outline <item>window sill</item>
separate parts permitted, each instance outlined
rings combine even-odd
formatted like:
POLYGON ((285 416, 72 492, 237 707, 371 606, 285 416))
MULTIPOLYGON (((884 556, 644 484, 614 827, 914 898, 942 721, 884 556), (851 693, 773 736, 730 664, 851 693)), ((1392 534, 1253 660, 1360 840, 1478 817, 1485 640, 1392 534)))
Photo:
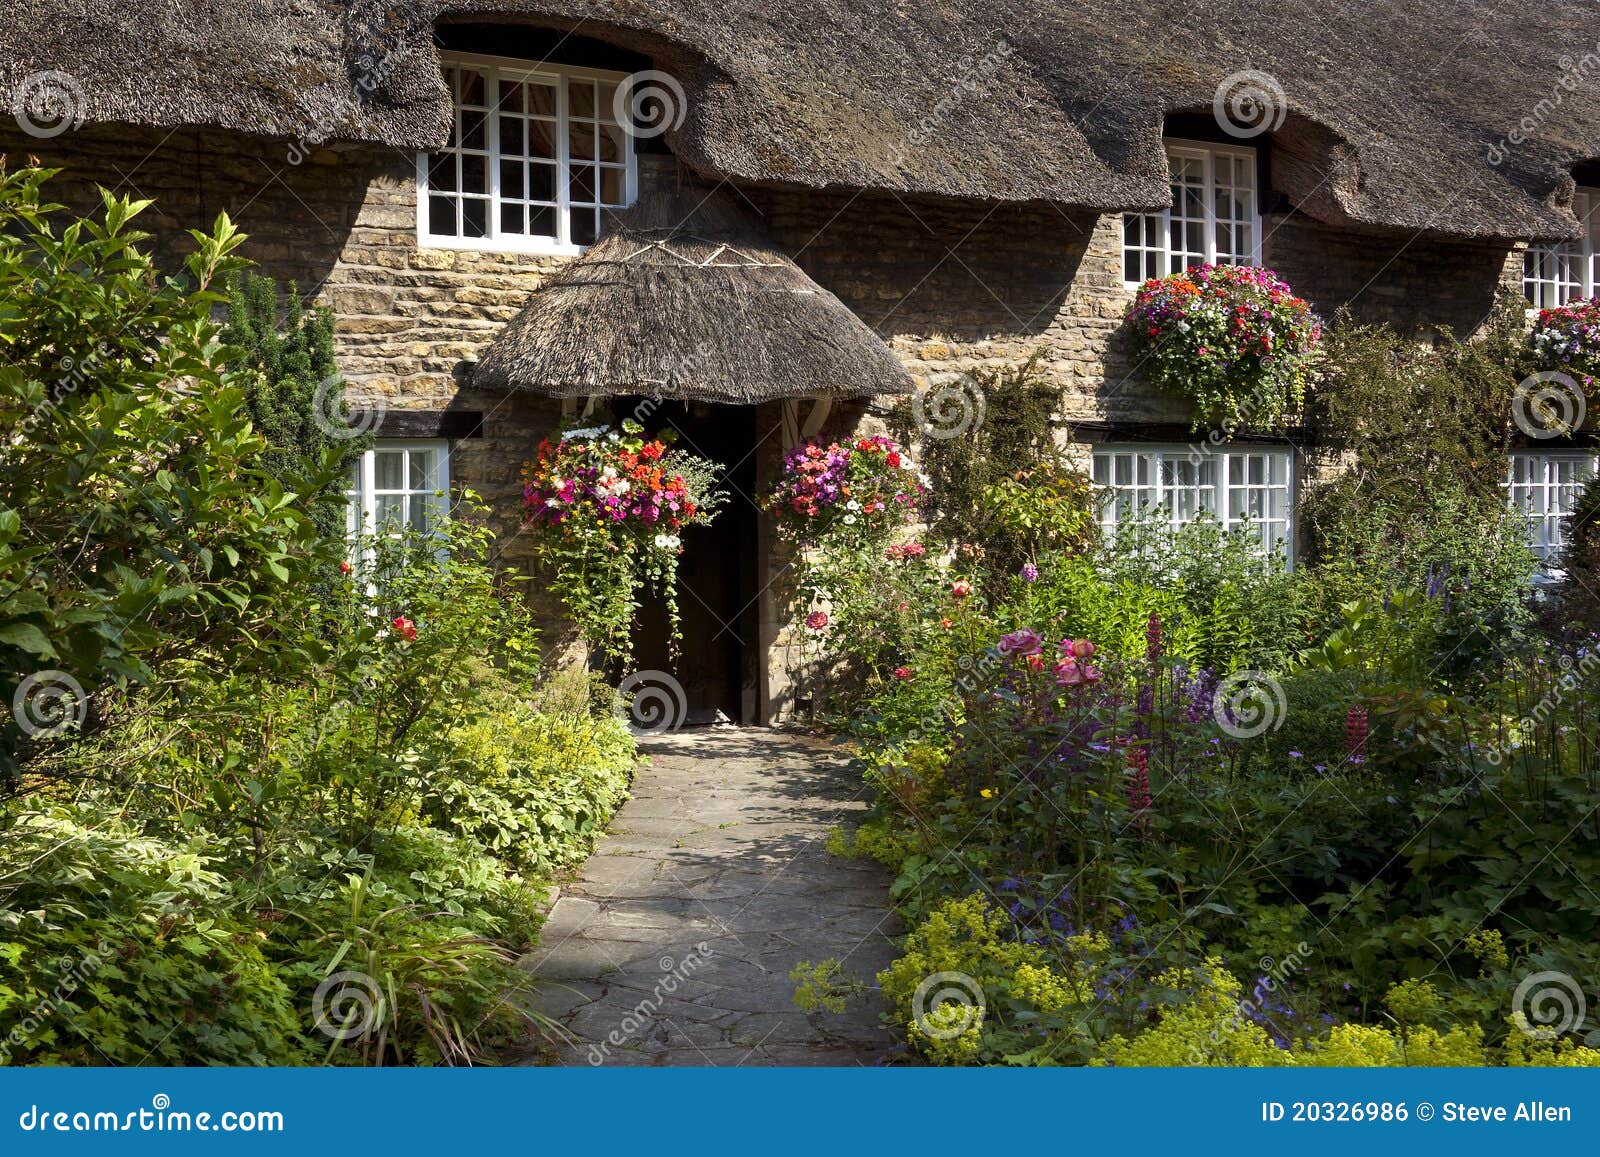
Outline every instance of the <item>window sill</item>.
POLYGON ((419 236, 417 244, 420 249, 443 249, 457 251, 536 256, 580 257, 588 251, 590 246, 566 245, 553 241, 546 242, 536 241, 513 242, 480 238, 470 238, 419 236))

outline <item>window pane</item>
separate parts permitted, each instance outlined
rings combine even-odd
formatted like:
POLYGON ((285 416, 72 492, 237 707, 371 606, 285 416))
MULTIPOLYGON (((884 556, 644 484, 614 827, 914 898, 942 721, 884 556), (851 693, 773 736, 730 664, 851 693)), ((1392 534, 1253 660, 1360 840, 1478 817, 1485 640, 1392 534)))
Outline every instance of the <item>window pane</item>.
POLYGON ((500 217, 500 230, 502 234, 522 235, 526 230, 525 205, 521 202, 507 201, 502 203, 500 217))
POLYGON ((406 498, 402 495, 378 495, 375 500, 375 513, 376 529, 384 529, 391 530, 403 524, 406 512, 405 508, 406 498))
POLYGON ((434 451, 430 449, 410 451, 409 476, 409 485, 412 490, 430 491, 440 488, 434 469, 437 457, 434 451))
POLYGON ((592 165, 573 165, 569 185, 569 200, 574 203, 594 203, 596 192, 596 171, 592 165))
POLYGON ((597 108, 595 83, 588 81, 573 80, 568 82, 569 104, 569 114, 573 117, 594 118, 597 108))
POLYGON ((528 123, 528 156, 539 157, 554 160, 557 156, 556 122, 535 120, 528 123))
POLYGON ((428 230, 431 234, 441 236, 457 236, 456 203, 454 199, 446 196, 429 196, 429 207, 428 230))
POLYGON ((481 238, 487 235, 487 207, 488 203, 486 199, 466 199, 463 203, 463 225, 462 236, 472 238, 481 238))
POLYGON ((601 120, 614 123, 617 121, 616 107, 618 86, 601 82, 598 87, 598 94, 599 98, 598 113, 601 120))
POLYGON ((599 156, 600 160, 615 163, 621 163, 625 161, 627 153, 627 139, 622 128, 614 125, 605 125, 600 128, 600 145, 599 156))
POLYGON ((608 206, 619 207, 625 204, 626 190, 626 171, 619 168, 604 168, 600 170, 601 180, 601 201, 608 206))
POLYGON ((524 198, 524 164, 521 160, 509 159, 500 162, 500 192, 502 197, 520 199, 524 198))
POLYGON ((379 450, 374 452, 374 485, 377 490, 398 490, 405 487, 405 456, 403 451, 395 450, 379 450))
POLYGON ((467 106, 485 107, 485 78, 482 73, 474 71, 461 71, 461 105, 467 106))
POLYGON ((597 138, 598 127, 594 122, 574 121, 569 128, 569 156, 575 160, 593 160, 597 154, 597 138))
POLYGON ((469 193, 483 194, 487 192, 487 158, 479 155, 462 155, 461 160, 461 169, 462 191, 469 193))
POLYGON ((551 165, 535 163, 530 165, 528 171, 529 181, 528 198, 537 201, 554 202, 556 195, 556 186, 555 181, 556 167, 551 165))
POLYGON ((551 207, 535 207, 530 209, 530 219, 527 232, 531 236, 553 238, 557 236, 556 225, 556 210, 551 207))
POLYGON ((456 189, 457 171, 457 159, 454 153, 440 153, 434 155, 430 160, 428 168, 428 182, 430 190, 447 191, 456 189))
POLYGON ((463 111, 461 115, 461 144, 463 148, 481 150, 487 148, 486 114, 481 112, 463 111))
POLYGON ((571 239, 574 244, 581 245, 593 244, 598 239, 597 210, 576 207, 572 212, 571 239))
POLYGON ((554 85, 534 82, 526 84, 528 102, 527 106, 530 113, 554 119, 557 114, 556 91, 554 85))
POLYGON ((501 80, 499 84, 499 98, 496 106, 503 112, 524 112, 524 87, 520 82, 501 80))
POLYGON ((499 116, 499 148, 502 155, 519 156, 526 155, 526 121, 517 117, 499 116))

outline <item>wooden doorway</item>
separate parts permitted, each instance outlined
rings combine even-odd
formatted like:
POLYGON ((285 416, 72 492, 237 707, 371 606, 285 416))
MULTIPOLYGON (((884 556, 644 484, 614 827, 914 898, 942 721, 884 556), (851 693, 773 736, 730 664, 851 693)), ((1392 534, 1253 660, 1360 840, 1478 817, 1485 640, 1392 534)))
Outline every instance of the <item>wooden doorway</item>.
POLYGON ((665 599, 647 593, 642 597, 633 632, 635 662, 641 671, 663 670, 679 682, 684 692, 688 725, 758 722, 760 666, 756 484, 756 451, 759 439, 756 406, 663 402, 640 398, 613 399, 613 414, 640 421, 652 435, 675 430, 678 448, 718 463, 726 473, 722 484, 730 498, 713 525, 691 528, 684 536, 677 593, 683 637, 676 656, 669 645, 669 619, 665 599))

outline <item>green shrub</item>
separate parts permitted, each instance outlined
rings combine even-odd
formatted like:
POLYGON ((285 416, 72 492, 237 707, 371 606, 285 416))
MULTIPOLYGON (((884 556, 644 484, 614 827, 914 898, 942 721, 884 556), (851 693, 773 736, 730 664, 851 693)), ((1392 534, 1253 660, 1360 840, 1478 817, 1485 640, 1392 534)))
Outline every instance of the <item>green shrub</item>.
POLYGON ((33 800, 0 841, 0 952, 7 966, 0 988, 0 1046, 12 1063, 93 1065, 302 1064, 309 1056, 292 991, 274 971, 263 951, 269 928, 231 903, 222 861, 203 840, 190 847, 136 834, 112 811, 64 808, 33 800))
POLYGON ((499 710, 448 732, 450 751, 429 787, 421 813, 436 826, 471 837, 517 871, 543 876, 582 860, 625 796, 636 762, 635 746, 623 723, 609 716, 539 714, 529 707, 506 701, 499 710))

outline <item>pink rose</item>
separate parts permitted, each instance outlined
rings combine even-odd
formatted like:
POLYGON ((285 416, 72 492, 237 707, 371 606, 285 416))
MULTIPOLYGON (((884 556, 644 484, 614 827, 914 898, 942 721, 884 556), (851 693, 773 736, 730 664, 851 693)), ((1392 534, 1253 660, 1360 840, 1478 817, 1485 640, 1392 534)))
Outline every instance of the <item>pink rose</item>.
POLYGON ((822 630, 828 626, 830 620, 828 615, 824 612, 819 610, 813 612, 808 615, 805 621, 807 627, 813 630, 818 631, 822 630))
POLYGON ((958 580, 951 585, 951 594, 958 599, 963 599, 971 595, 973 588, 971 583, 966 580, 958 580))

